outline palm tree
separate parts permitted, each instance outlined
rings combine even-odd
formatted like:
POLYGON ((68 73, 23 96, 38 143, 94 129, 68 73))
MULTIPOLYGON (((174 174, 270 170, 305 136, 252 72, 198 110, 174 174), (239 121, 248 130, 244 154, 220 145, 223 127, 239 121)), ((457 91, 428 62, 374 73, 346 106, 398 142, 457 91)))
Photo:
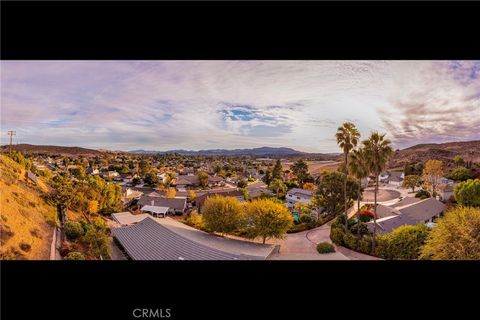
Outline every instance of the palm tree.
POLYGON ((374 203, 374 216, 373 239, 372 250, 375 254, 375 241, 376 229, 377 207, 377 197, 379 180, 379 176, 381 172, 385 169, 387 162, 390 156, 393 152, 391 145, 391 141, 385 138, 385 134, 380 134, 377 132, 372 132, 368 140, 363 141, 364 148, 369 169, 370 173, 375 176, 374 203))
POLYGON ((337 143, 344 153, 345 164, 344 171, 345 175, 344 186, 345 212, 345 230, 348 231, 348 214, 347 191, 348 163, 348 156, 350 151, 355 148, 361 135, 353 123, 349 122, 345 122, 342 126, 337 129, 336 137, 337 143))
POLYGON ((357 216, 357 238, 360 239, 360 209, 361 187, 361 183, 362 179, 368 176, 369 172, 368 164, 365 152, 365 150, 361 148, 355 150, 354 149, 350 155, 349 169, 353 176, 358 179, 357 216))

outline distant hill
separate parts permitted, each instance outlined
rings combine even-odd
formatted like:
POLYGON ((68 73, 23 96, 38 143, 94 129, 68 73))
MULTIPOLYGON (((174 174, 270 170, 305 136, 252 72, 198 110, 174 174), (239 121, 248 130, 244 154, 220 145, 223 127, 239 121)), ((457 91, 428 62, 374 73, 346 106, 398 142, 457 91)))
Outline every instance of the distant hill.
MULTIPOLYGON (((229 156, 240 155, 271 156, 285 156, 306 155, 310 155, 310 153, 303 152, 295 150, 291 148, 281 147, 259 147, 261 148, 243 149, 213 149, 193 151, 194 150, 170 150, 166 151, 144 150, 135 150, 129 151, 129 153, 142 154, 169 154, 174 153, 186 155, 225 155, 229 156)), ((335 154, 331 154, 332 157, 337 155, 335 154)), ((329 153, 324 155, 330 155, 329 153)), ((322 155, 320 154, 314 154, 317 155, 322 155)))
MULTIPOLYGON (((18 144, 16 145, 12 145, 12 149, 18 151, 25 153, 44 153, 52 155, 56 154, 60 155, 69 156, 86 156, 99 155, 103 153, 98 150, 90 149, 79 147, 58 146, 44 145, 18 144)), ((11 146, 5 145, 1 147, 1 152, 7 152, 11 146)))
POLYGON ((402 167, 407 163, 425 162, 430 159, 439 160, 443 161, 447 166, 451 166, 453 163, 453 159, 456 155, 460 155, 466 161, 480 162, 480 140, 476 141, 452 142, 437 144, 420 144, 404 149, 396 151, 389 163, 389 167, 402 167))
POLYGON ((1 209, 0 216, 0 259, 41 259, 48 260, 50 256, 50 247, 52 239, 53 229, 56 218, 56 208, 45 201, 44 196, 49 190, 41 177, 38 177, 38 184, 34 185, 28 181, 25 176, 25 168, 4 155, 0 155, 0 205, 1 209))

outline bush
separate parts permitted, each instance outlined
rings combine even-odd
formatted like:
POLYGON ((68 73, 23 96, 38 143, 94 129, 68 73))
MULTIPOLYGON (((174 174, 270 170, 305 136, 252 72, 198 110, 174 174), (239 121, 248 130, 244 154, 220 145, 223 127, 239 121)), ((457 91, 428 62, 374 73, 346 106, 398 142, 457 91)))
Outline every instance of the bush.
POLYGON ((31 249, 31 245, 25 242, 21 242, 19 245, 19 246, 22 251, 29 252, 31 249))
POLYGON ((202 229, 203 227, 203 225, 202 216, 198 214, 199 213, 195 210, 191 211, 193 212, 190 212, 186 219, 184 220, 185 224, 186 224, 195 228, 202 229))
POLYGON ((397 228, 388 234, 379 236, 377 238, 377 250, 376 254, 380 257, 386 259, 398 260, 405 259, 411 260, 414 259, 418 259, 422 248, 429 234, 429 229, 424 223, 413 226, 409 225, 402 226, 397 228))
POLYGON ((315 220, 314 217, 310 214, 302 214, 299 219, 301 223, 310 224, 311 224, 316 221, 315 220))
POLYGON ((288 233, 295 233, 308 230, 309 228, 307 224, 303 223, 299 223, 292 226, 287 232, 288 233))
POLYGON ((343 246, 344 243, 343 243, 344 227, 342 226, 332 226, 330 234, 330 238, 332 241, 334 243, 338 245, 343 246))
POLYGON ((82 253, 78 252, 71 252, 66 255, 65 260, 85 260, 85 256, 82 253))
POLYGON ((416 198, 419 198, 423 200, 424 199, 426 199, 430 197, 430 193, 428 191, 424 190, 419 190, 415 195, 416 198))
POLYGON ((317 244, 317 249, 318 253, 322 254, 331 253, 335 252, 334 246, 330 243, 324 242, 317 244))
POLYGON ((345 247, 355 250, 357 245, 357 240, 355 235, 349 232, 344 232, 343 237, 343 242, 345 247))
POLYGON ((65 223, 64 228, 65 233, 68 239, 72 240, 76 240, 84 234, 84 230, 82 226, 79 222, 73 221, 69 221, 65 223))
POLYGON ((360 252, 367 254, 371 254, 372 246, 372 240, 369 238, 363 238, 359 241, 357 250, 360 252))
POLYGON ((362 236, 368 234, 369 232, 368 228, 366 223, 360 222, 361 223, 356 223, 351 226, 349 230, 350 230, 351 233, 356 235, 358 231, 359 228, 360 230, 360 235, 362 236))

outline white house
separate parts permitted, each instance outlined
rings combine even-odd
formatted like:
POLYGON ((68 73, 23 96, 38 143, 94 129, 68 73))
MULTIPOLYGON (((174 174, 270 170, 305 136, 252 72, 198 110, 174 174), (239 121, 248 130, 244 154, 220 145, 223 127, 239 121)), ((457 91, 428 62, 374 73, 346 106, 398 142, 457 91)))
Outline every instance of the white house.
POLYGON ((294 188, 290 190, 289 190, 286 195, 287 207, 292 208, 294 207, 296 203, 300 202, 308 204, 310 203, 312 198, 313 198, 313 194, 312 191, 306 190, 304 189, 294 188))

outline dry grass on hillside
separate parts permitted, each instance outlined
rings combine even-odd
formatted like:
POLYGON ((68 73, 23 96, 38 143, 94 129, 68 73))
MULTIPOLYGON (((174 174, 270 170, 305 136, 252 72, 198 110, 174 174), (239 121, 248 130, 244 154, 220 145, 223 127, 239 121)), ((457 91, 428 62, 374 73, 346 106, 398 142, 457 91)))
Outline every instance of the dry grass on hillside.
POLYGON ((9 158, 0 154, 0 235, 1 240, 0 255, 1 259, 49 259, 53 228, 56 217, 56 211, 55 207, 50 205, 45 202, 41 195, 49 190, 39 176, 39 185, 35 186, 25 179, 25 169, 9 158))
MULTIPOLYGON (((312 161, 307 161, 307 162, 309 169, 309 173, 314 176, 319 176, 322 172, 336 170, 340 162, 334 162, 320 163, 312 161)), ((291 164, 282 164, 282 169, 285 170, 290 170, 290 168, 291 164)))

